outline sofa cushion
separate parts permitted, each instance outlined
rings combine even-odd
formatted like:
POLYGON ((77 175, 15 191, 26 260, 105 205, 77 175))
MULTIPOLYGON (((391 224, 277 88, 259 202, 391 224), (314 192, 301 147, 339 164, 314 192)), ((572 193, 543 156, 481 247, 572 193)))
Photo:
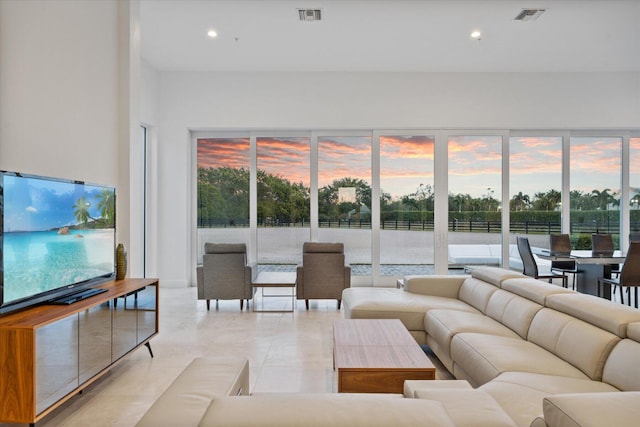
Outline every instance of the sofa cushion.
POLYGON ((438 352, 435 348, 436 355, 440 357, 440 352, 444 352, 450 358, 450 348, 452 337, 459 333, 468 332, 473 332, 519 338, 515 332, 491 318, 479 313, 471 313, 452 310, 446 310, 438 309, 427 312, 425 316, 425 329, 430 337, 438 343, 438 352))
MULTIPOLYGON (((453 337, 451 345, 451 354, 454 364, 458 364, 468 377, 464 377, 475 386, 484 384, 503 372, 513 371, 530 372, 554 375, 562 375, 575 378, 587 378, 585 374, 575 367, 541 347, 531 342, 516 338, 473 333, 460 333, 453 337)), ((454 375, 458 377, 454 369, 454 375)))
POLYGON ((603 373, 602 380, 624 391, 640 391, 640 371, 639 367, 640 359, 640 343, 630 339, 624 339, 615 346, 607 359, 603 373))
POLYGON ((374 427, 431 425, 447 427, 455 425, 441 403, 429 400, 407 399, 402 398, 398 399, 375 395, 367 396, 336 394, 275 393, 266 395, 227 397, 212 401, 199 426, 223 426, 227 427, 266 426, 278 427, 296 425, 302 425, 306 427, 351 426, 374 427))
POLYGON ((546 298, 550 295, 569 293, 574 294, 576 292, 557 285, 548 283, 531 278, 516 278, 514 279, 509 279, 502 282, 501 288, 505 290, 528 299, 540 305, 545 305, 546 298))
POLYGON ((623 338, 627 337, 627 324, 634 322, 640 322, 640 310, 597 297, 596 296, 576 293, 569 294, 560 294, 548 296, 546 300, 546 306, 587 322, 623 338))
POLYGON ((528 340, 533 343, 553 353, 578 368, 593 380, 601 380, 605 362, 614 346, 620 341, 619 337, 595 326, 571 316, 548 308, 543 308, 535 315, 529 330, 528 340))
POLYGON ((449 309, 476 312, 474 308, 457 299, 420 295, 411 293, 400 289, 380 288, 353 288, 344 289, 342 296, 345 312, 345 318, 354 318, 400 319, 409 331, 419 330, 424 331, 424 320, 425 312, 432 309, 449 309))
POLYGON ((411 293, 416 294, 436 296, 457 299, 461 284, 470 276, 464 275, 419 275, 417 276, 405 276, 404 281, 404 290, 411 293))
POLYGON ((529 426, 535 418, 543 416, 542 399, 551 395, 565 393, 585 393, 618 391, 613 387, 604 383, 587 379, 572 378, 561 376, 522 372, 505 372, 479 388, 490 394, 519 426, 529 426))
POLYGON ((487 426, 496 427, 517 427, 514 422, 491 396, 481 390, 466 390, 462 389, 448 390, 444 389, 438 390, 428 390, 422 389, 415 392, 415 398, 420 399, 426 399, 436 401, 442 404, 456 426, 475 427, 483 427, 487 426))
POLYGON ((419 390, 436 390, 449 389, 447 390, 456 389, 471 390, 472 388, 468 382, 463 380, 440 380, 436 381, 430 380, 407 380, 404 382, 403 393, 404 397, 409 398, 415 398, 415 392, 419 390))
POLYGON ((627 325, 627 336, 637 342, 640 342, 640 322, 635 322, 627 325))
POLYGON ((532 319, 542 306, 528 299, 519 296, 513 293, 500 289, 493 294, 490 299, 487 306, 486 314, 492 318, 516 332, 521 338, 526 339, 532 319))
POLYGON ((546 397, 543 401, 543 409, 545 421, 549 427, 597 427, 604 426, 627 427, 637 427, 640 419, 640 393, 636 392, 620 393, 612 393, 572 394, 559 395, 546 397))
POLYGON ((459 290, 458 299, 470 305, 483 313, 485 312, 489 300, 493 293, 499 289, 499 288, 482 280, 472 277, 464 280, 459 290))
POLYGON ((516 278, 527 278, 523 274, 517 272, 496 267, 479 267, 474 269, 471 273, 472 277, 486 282, 494 285, 501 288, 503 281, 516 278))

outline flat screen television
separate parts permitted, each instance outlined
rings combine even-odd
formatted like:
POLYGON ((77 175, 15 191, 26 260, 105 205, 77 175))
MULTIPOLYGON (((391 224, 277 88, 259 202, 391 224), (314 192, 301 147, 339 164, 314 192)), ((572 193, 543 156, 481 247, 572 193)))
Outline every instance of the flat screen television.
POLYGON ((2 233, 0 237, 0 314, 47 302, 86 289, 113 278, 115 274, 115 188, 77 181, 0 171, 0 222, 2 233))

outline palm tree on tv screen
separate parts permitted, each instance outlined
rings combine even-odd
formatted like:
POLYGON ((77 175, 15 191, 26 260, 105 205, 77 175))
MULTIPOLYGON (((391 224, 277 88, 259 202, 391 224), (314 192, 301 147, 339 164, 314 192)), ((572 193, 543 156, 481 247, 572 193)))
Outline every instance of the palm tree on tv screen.
POLYGON ((76 204, 71 207, 74 209, 74 215, 79 223, 86 224, 91 217, 89 213, 89 207, 92 205, 87 201, 84 195, 79 199, 77 200, 76 204))
POLYGON ((109 226, 113 225, 115 216, 115 195, 113 191, 109 189, 104 189, 95 197, 99 200, 98 204, 98 208, 102 217, 103 221, 105 222, 105 226, 109 226))

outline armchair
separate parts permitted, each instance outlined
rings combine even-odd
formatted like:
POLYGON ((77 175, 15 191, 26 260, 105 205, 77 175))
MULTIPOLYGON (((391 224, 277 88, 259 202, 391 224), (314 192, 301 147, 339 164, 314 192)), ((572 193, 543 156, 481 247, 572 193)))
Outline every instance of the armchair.
POLYGON ((297 267, 297 274, 296 283, 298 299, 305 299, 307 311, 309 307, 309 299, 338 299, 338 309, 340 309, 343 289, 350 287, 351 267, 345 264, 344 247, 343 243, 332 243, 304 242, 303 247, 303 263, 297 267))
POLYGON ((243 310, 243 301, 251 299, 253 295, 252 281, 254 277, 254 269, 247 264, 246 244, 222 244, 206 243, 203 258, 203 265, 197 267, 197 276, 198 300, 206 299, 207 309, 210 310, 210 299, 216 299, 216 303, 219 299, 227 300, 234 299, 240 299, 240 309, 243 310))

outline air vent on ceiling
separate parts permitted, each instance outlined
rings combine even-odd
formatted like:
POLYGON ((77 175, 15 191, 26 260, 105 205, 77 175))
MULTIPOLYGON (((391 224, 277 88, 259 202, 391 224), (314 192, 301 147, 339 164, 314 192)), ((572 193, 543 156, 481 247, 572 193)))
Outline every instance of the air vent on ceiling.
POLYGON ((322 17, 322 10, 320 9, 298 9, 299 17, 300 21, 320 21, 322 17))
POLYGON ((521 21, 526 21, 535 20, 539 18, 546 10, 547 9, 524 9, 513 19, 521 21))

